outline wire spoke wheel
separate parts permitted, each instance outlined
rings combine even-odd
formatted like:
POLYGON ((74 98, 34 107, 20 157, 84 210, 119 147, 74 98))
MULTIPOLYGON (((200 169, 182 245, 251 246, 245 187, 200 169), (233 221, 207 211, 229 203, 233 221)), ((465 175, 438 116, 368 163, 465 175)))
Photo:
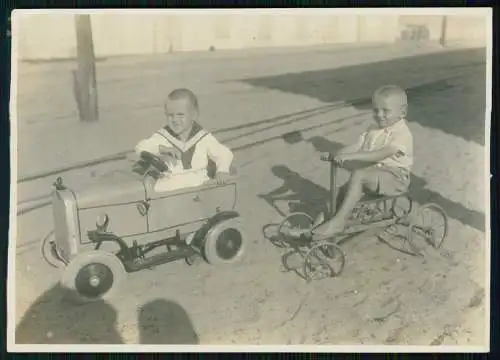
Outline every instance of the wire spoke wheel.
POLYGON ((305 213, 297 212, 288 215, 281 223, 278 228, 278 237, 276 246, 284 248, 288 246, 289 241, 291 238, 289 234, 295 232, 299 232, 302 230, 306 230, 311 228, 314 222, 311 216, 305 213))
POLYGON ((265 239, 266 239, 273 245, 279 248, 284 248, 286 244, 283 244, 282 239, 282 235, 279 231, 280 224, 266 224, 262 229, 262 233, 265 239))
POLYGON ((343 270, 346 262, 346 257, 344 253, 338 245, 325 241, 323 241, 313 246, 306 255, 304 259, 304 275, 307 281, 324 279, 339 276, 343 270))
POLYGON ((406 195, 400 195, 402 196, 395 197, 392 201, 391 211, 394 216, 398 219, 402 219, 406 217, 410 214, 412 210, 413 204, 412 200, 406 195))
POLYGON ((448 233, 448 219, 443 209, 439 205, 430 203, 423 206, 416 211, 411 217, 408 229, 408 241, 411 247, 420 250, 429 245, 438 250, 442 245, 448 233))
POLYGON ((378 239, 394 250, 398 251, 405 254, 412 256, 416 256, 420 254, 420 250, 412 248, 411 244, 407 239, 407 225, 398 223, 396 223, 386 227, 382 233, 378 235, 378 239))

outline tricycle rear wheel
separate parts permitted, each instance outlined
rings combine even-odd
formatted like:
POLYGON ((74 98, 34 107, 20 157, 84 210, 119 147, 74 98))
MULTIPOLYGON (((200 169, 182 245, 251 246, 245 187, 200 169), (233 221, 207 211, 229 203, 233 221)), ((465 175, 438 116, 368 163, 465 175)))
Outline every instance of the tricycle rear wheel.
POLYGON ((443 208, 436 204, 432 203, 429 203, 417 209, 414 213, 410 215, 408 230, 408 242, 413 249, 420 252, 425 245, 429 245, 438 250, 442 245, 447 236, 448 230, 448 218, 443 208))

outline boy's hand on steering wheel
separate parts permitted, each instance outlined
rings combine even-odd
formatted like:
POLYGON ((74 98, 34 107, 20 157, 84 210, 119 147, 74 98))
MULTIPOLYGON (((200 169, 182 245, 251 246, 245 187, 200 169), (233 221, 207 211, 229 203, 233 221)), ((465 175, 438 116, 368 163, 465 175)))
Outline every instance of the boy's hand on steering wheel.
POLYGON ((214 177, 213 179, 210 179, 206 181, 205 182, 206 185, 216 185, 214 184, 220 185, 224 184, 228 181, 231 176, 230 173, 221 172, 217 172, 214 177))
POLYGON ((215 176, 215 182, 219 185, 225 184, 229 179, 231 177, 230 173, 222 172, 217 172, 215 176))

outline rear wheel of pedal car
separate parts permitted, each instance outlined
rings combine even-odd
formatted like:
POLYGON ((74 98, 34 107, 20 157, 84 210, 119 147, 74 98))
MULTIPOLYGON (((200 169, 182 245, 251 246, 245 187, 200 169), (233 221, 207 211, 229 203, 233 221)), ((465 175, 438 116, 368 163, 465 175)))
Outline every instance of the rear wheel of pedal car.
POLYGON ((244 243, 242 221, 238 218, 234 218, 220 222, 211 228, 205 237, 204 250, 204 255, 207 262, 214 265, 219 264, 225 264, 237 262, 244 256, 244 243))
POLYGON ((78 255, 70 262, 65 270, 61 283, 68 292, 68 296, 72 301, 79 302, 90 302, 109 299, 116 293, 125 277, 126 273, 123 265, 119 259, 113 254, 101 251, 90 251, 78 255))

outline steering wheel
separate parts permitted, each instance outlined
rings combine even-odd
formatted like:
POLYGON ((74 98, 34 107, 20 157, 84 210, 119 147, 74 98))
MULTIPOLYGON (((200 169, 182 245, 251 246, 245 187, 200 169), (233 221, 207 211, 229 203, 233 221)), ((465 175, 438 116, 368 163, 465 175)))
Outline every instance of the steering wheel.
POLYGON ((141 159, 145 161, 148 164, 153 167, 161 173, 166 171, 169 169, 166 163, 158 156, 146 151, 142 151, 140 155, 141 159))

